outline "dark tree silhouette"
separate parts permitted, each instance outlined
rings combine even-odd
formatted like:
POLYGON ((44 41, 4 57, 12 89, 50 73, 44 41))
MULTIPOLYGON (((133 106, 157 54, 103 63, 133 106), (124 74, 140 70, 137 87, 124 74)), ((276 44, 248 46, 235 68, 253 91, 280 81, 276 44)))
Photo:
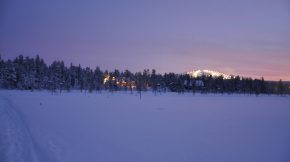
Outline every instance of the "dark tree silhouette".
POLYGON ((254 79, 246 77, 232 76, 226 79, 222 76, 214 77, 210 75, 205 75, 197 77, 193 77, 187 74, 177 74, 173 73, 157 74, 155 69, 152 70, 146 69, 142 72, 133 73, 128 70, 122 71, 115 69, 112 73, 107 70, 103 71, 97 66, 93 71, 90 67, 82 68, 81 65, 75 66, 72 63, 68 68, 63 61, 54 61, 48 66, 38 55, 34 58, 26 57, 20 55, 13 60, 3 60, 0 54, 0 88, 5 89, 36 90, 47 89, 53 92, 65 90, 79 90, 89 92, 107 90, 112 92, 122 90, 130 90, 131 93, 136 90, 142 99, 142 91, 146 91, 151 90, 155 94, 168 91, 182 93, 186 92, 199 93, 243 93, 260 95, 258 94, 277 94, 281 95, 290 93, 289 84, 280 80, 279 82, 271 81, 265 81, 263 77, 260 79, 254 79))

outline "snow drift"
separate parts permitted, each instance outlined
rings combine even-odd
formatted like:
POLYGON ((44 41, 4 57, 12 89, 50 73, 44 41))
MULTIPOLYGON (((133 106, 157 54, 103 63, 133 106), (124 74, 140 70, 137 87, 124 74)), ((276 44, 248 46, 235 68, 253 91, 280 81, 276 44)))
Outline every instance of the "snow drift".
POLYGON ((8 162, 12 161, 71 162, 120 162, 124 161, 129 162, 189 162, 196 161, 203 162, 214 161, 218 162, 229 161, 254 162, 258 161, 269 162, 285 162, 290 161, 290 102, 289 97, 268 96, 228 95, 200 95, 167 93, 156 96, 149 92, 144 94, 141 101, 137 95, 123 92, 113 93, 84 93, 76 92, 57 94, 46 92, 8 91, 0 91, 0 161, 8 162))

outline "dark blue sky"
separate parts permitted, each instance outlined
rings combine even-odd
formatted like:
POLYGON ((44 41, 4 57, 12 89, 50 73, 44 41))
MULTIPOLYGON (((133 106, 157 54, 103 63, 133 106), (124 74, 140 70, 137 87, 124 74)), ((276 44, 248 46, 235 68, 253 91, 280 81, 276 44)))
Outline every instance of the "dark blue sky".
POLYGON ((67 64, 71 62, 85 66, 95 67, 97 65, 104 69, 112 70, 116 68, 123 70, 139 71, 145 68, 154 68, 161 72, 176 72, 180 73, 195 69, 210 69, 228 73, 257 77, 263 76, 267 79, 277 79, 290 80, 290 0, 163 0, 146 0, 142 1, 134 0, 129 1, 119 0, 90 1, 60 0, 0 0, 0 52, 4 58, 13 58, 20 54, 32 56, 38 54, 50 63, 53 60, 64 60, 67 64))

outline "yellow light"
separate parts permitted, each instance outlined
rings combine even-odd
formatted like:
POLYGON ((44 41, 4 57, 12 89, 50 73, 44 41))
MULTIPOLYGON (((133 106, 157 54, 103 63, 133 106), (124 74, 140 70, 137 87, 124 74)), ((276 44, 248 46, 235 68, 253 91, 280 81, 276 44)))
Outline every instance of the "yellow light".
POLYGON ((109 81, 110 76, 108 75, 106 75, 104 79, 103 84, 104 84, 109 81))

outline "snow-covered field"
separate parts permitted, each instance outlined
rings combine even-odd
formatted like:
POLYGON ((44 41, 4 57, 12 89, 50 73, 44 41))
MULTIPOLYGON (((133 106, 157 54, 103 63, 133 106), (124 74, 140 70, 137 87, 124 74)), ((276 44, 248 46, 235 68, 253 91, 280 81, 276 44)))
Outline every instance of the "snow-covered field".
POLYGON ((6 91, 1 90, 0 95, 0 162, 7 162, 128 162, 265 162, 290 162, 290 97, 234 95, 200 95, 167 93, 155 96, 150 92, 143 95, 141 100, 134 94, 122 92, 114 93, 103 92, 102 94, 73 92, 52 95, 50 92, 6 91))

